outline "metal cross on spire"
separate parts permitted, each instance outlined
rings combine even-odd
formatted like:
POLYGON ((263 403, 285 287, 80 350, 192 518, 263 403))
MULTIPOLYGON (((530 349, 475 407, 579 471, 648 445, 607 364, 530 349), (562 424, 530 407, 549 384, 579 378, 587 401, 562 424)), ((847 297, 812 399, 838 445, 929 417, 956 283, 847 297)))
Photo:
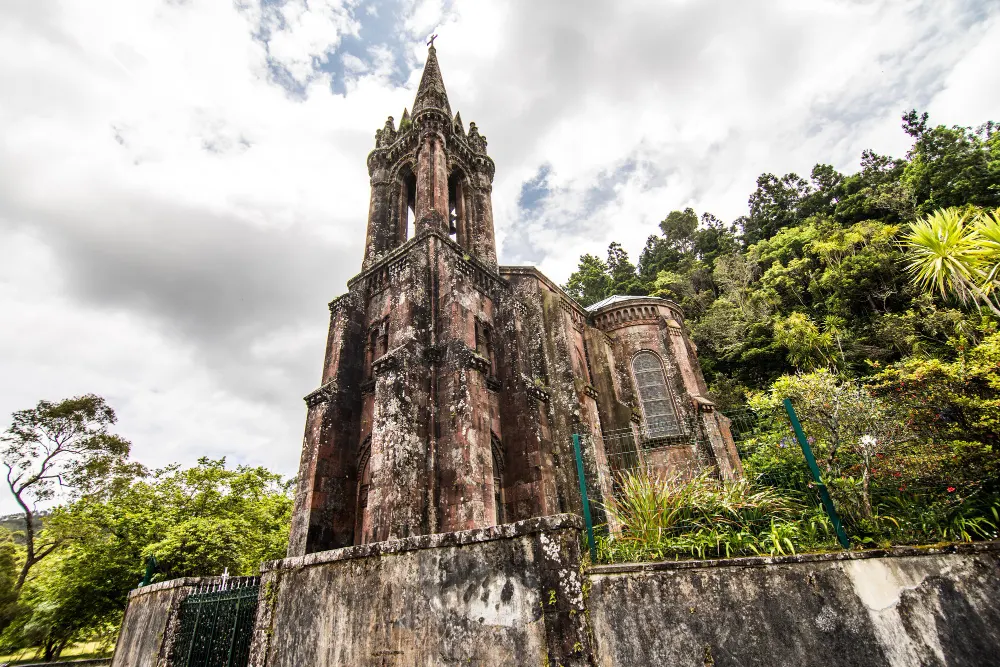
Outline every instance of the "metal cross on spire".
POLYGON ((434 41, 438 36, 437 34, 433 34, 429 39, 428 43, 427 41, 427 46, 433 48, 434 44, 433 45, 434 41))

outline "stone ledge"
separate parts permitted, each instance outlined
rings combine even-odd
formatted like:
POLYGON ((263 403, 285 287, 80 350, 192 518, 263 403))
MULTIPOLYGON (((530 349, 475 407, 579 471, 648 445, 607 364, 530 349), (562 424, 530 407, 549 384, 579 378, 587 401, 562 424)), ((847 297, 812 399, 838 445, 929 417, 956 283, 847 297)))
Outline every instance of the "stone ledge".
POLYGON ((847 561, 894 557, 934 556, 956 554, 1000 553, 1000 541, 971 543, 956 543, 943 545, 921 546, 902 546, 889 549, 876 549, 860 551, 814 553, 784 556, 764 557, 751 557, 724 559, 663 561, 648 563, 630 563, 590 566, 586 571, 586 575, 603 575, 649 573, 654 572, 729 567, 744 568, 756 568, 768 566, 806 563, 847 561))
MULTIPOLYGON (((16 667, 51 667, 54 665, 85 667, 107 667, 111 665, 111 657, 106 658, 71 660, 67 660, 55 662, 16 663, 16 667)), ((5 665, 8 663, 2 663, 5 665)))
POLYGON ((508 524, 464 531, 426 535, 344 548, 262 563, 261 573, 307 567, 329 563, 428 549, 454 547, 497 540, 510 539, 538 533, 569 529, 583 530, 584 524, 582 518, 573 514, 560 514, 543 517, 539 517, 508 524))
POLYGON ((223 578, 216 576, 210 577, 186 577, 150 584, 146 586, 134 589, 129 592, 129 599, 143 595, 183 587, 194 587, 208 583, 221 582, 223 578))

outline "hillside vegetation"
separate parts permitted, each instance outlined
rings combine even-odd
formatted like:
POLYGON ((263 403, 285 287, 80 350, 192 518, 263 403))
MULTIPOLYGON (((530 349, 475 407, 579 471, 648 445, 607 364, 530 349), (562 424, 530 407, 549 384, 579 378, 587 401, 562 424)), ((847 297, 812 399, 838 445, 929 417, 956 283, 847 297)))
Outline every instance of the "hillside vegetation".
POLYGON ((782 399, 792 399, 854 546, 993 538, 997 533, 1000 480, 997 449, 1000 426, 1000 182, 1000 127, 990 121, 977 128, 934 126, 913 110, 902 117, 902 128, 914 141, 904 157, 863 152, 858 172, 847 175, 818 163, 808 176, 762 174, 749 198, 748 214, 730 222, 690 209, 668 213, 633 265, 620 243, 611 243, 605 257, 585 254, 564 288, 586 306, 612 294, 653 295, 671 299, 682 305, 712 397, 723 411, 746 422, 739 445, 749 481, 734 487, 704 479, 692 481, 630 477, 621 483, 626 495, 611 509, 624 529, 622 537, 606 539, 602 549, 607 560, 766 553, 836 546, 829 520, 818 507, 815 488, 782 409, 782 399), (754 498, 767 498, 768 507, 754 508, 754 498))

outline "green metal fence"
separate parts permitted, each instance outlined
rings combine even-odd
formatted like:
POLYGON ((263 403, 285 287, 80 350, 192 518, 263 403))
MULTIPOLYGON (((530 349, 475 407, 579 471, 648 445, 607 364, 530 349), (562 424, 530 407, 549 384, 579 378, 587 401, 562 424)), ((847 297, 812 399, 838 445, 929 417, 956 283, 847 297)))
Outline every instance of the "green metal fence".
MULTIPOLYGON (((718 471, 711 445, 699 422, 692 420, 672 424, 670 429, 633 423, 629 428, 591 433, 583 425, 574 438, 596 452, 603 452, 610 475, 609 485, 612 497, 603 499, 605 506, 624 498, 622 487, 629 478, 659 479, 679 488, 700 475, 716 478, 718 471)), ((803 508, 812 507, 830 518, 831 537, 848 549, 849 543, 833 503, 813 459, 809 440, 802 431, 792 408, 787 411, 762 413, 746 408, 717 415, 720 424, 731 433, 741 460, 745 460, 762 447, 788 448, 785 465, 771 467, 764 475, 755 470, 746 470, 747 476, 755 486, 772 488, 784 497, 800 503, 803 508)), ((751 533, 760 534, 773 528, 773 516, 762 513, 749 519, 744 514, 740 519, 751 533)), ((599 533, 607 535, 611 525, 597 527, 599 533)), ((596 549, 591 546, 591 557, 597 561, 596 549)))
POLYGON ((643 472, 649 473, 669 468, 672 474, 682 478, 693 476, 703 471, 713 471, 715 467, 709 444, 695 420, 673 422, 669 431, 654 424, 650 426, 635 424, 628 428, 592 433, 582 424, 578 426, 578 435, 591 446, 597 441, 606 458, 616 494, 624 474, 643 472))
POLYGON ((180 628, 177 640, 174 645, 172 664, 178 667, 247 667, 259 592, 259 577, 233 577, 223 579, 204 585, 191 594, 182 602, 180 612, 180 628))
POLYGON ((608 526, 597 526, 596 540, 601 559, 628 557, 624 547, 634 544, 654 544, 636 557, 649 558, 663 551, 662 558, 702 552, 718 556, 719 548, 700 548, 713 538, 725 551, 783 553, 789 550, 886 547, 896 545, 997 539, 1000 535, 1000 466, 993 441, 960 439, 947 414, 931 427, 909 418, 908 413, 884 406, 872 414, 850 402, 852 397, 773 402, 713 416, 731 433, 744 470, 743 482, 719 484, 712 449, 698 423, 676 423, 648 429, 634 422, 628 429, 591 433, 584 428, 575 437, 587 458, 579 468, 588 476, 581 488, 600 494, 592 506, 599 521, 607 516, 608 526))

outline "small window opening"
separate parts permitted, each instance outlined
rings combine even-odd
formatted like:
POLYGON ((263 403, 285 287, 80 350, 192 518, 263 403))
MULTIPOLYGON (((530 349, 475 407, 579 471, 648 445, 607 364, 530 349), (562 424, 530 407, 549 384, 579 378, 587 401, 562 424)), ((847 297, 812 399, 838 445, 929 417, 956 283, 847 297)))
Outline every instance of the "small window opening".
POLYGON ((449 234, 451 238, 460 244, 465 245, 464 220, 464 212, 463 191, 460 171, 453 171, 448 181, 448 204, 449 234))
POLYGON ((373 375, 373 362, 377 359, 378 337, 378 332, 377 327, 373 327, 370 331, 366 356, 366 376, 370 379, 373 375))
POLYGON ((356 515, 355 542, 360 544, 362 540, 366 523, 369 491, 371 482, 370 459, 370 449, 371 439, 369 435, 362 444, 358 465, 357 511, 356 515))
POLYGON ((399 242, 402 243, 413 237, 415 229, 415 211, 416 177, 409 165, 405 165, 400 172, 400 237, 399 242))
POLYGON ((493 484, 495 507, 495 521, 496 525, 502 525, 505 521, 504 500, 503 475, 505 464, 504 452, 501 442, 495 433, 491 433, 491 444, 493 475, 493 484))
POLYGON ((388 353, 388 323, 385 319, 381 325, 377 342, 376 359, 388 353))
POLYGON ((489 361, 489 377, 495 377, 495 365, 492 332, 492 328, 489 324, 476 320, 476 349, 477 353, 489 361))
POLYGON ((372 325, 369 331, 368 342, 366 353, 366 374, 369 379, 373 376, 373 365, 375 361, 388 352, 388 318, 384 318, 372 325))

